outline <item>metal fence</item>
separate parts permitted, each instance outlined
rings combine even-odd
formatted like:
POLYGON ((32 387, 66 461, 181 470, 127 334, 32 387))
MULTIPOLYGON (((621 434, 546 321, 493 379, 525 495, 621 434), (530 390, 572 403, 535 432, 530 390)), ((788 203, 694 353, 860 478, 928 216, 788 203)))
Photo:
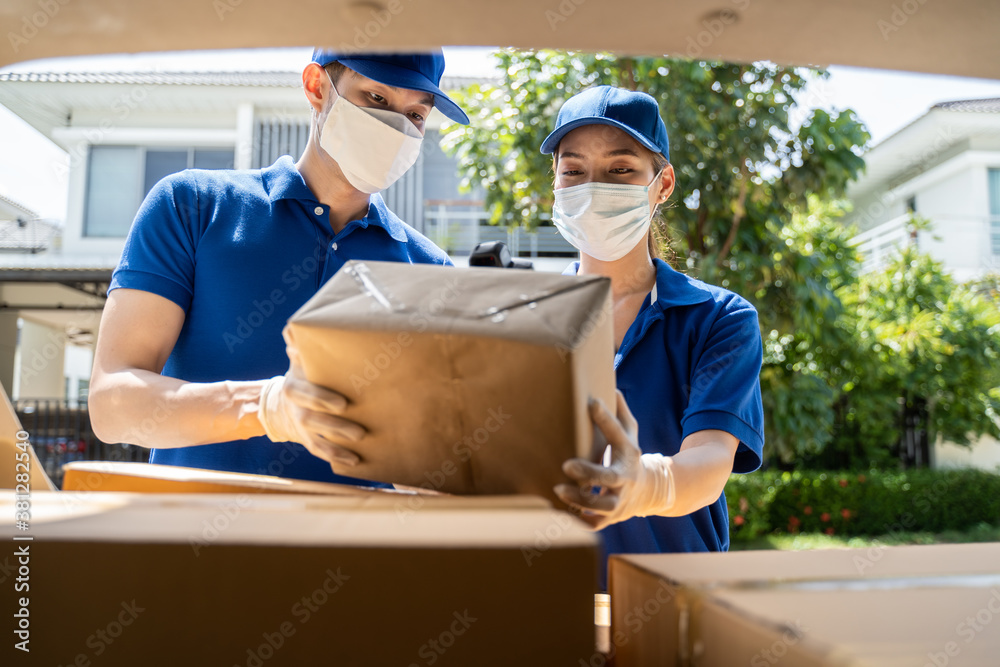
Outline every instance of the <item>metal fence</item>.
POLYGON ((103 442, 94 435, 86 401, 71 401, 59 399, 23 399, 14 402, 14 407, 23 429, 28 433, 41 465, 54 484, 62 488, 62 464, 84 460, 147 462, 149 457, 149 449, 132 445, 103 442))

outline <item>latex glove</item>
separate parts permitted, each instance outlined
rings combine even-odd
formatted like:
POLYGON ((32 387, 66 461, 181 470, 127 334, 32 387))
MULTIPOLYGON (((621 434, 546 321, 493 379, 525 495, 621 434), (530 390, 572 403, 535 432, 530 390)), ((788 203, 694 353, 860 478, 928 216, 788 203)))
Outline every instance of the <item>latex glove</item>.
POLYGON ((617 391, 617 419, 600 400, 592 401, 589 406, 592 420, 611 446, 611 459, 609 467, 580 458, 568 459, 563 466, 563 472, 577 484, 561 484, 554 488, 555 493, 596 530, 636 516, 663 515, 670 511, 676 501, 672 472, 672 459, 659 454, 642 454, 638 442, 638 428, 621 392, 617 391), (599 492, 593 492, 594 487, 599 487, 599 492))
POLYGON ((339 416, 347 405, 347 400, 343 395, 307 381, 295 360, 294 355, 290 355, 293 360, 289 371, 284 376, 277 376, 266 381, 261 391, 258 409, 258 418, 267 436, 274 442, 295 442, 301 444, 312 454, 331 463, 353 466, 361 459, 356 453, 338 442, 349 441, 358 442, 365 434, 363 427, 339 416))

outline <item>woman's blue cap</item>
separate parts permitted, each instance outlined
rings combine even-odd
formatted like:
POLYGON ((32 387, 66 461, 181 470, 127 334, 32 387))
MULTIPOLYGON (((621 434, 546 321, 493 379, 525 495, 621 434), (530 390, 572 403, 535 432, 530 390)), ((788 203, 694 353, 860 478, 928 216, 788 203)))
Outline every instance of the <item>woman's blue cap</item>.
POLYGON ((469 124, 469 119, 465 112, 441 90, 439 86, 445 66, 445 60, 442 52, 426 53, 396 54, 344 53, 316 48, 312 60, 323 67, 337 61, 361 75, 388 86, 421 91, 433 94, 435 98, 434 104, 445 116, 454 121, 465 125, 469 124))
POLYGON ((559 111, 555 129, 542 143, 541 151, 544 155, 553 153, 564 136, 578 127, 595 124, 606 124, 624 131, 653 153, 661 153, 669 162, 669 142, 666 127, 660 115, 657 101, 648 94, 609 86, 598 86, 586 90, 568 99, 559 111))

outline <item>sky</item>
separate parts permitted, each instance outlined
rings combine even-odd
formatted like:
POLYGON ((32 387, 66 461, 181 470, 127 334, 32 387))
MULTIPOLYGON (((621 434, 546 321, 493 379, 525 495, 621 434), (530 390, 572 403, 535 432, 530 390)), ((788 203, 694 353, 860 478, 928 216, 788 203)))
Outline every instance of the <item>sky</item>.
MULTIPOLYGON (((936 103, 951 100, 1000 97, 1000 81, 982 80, 845 67, 831 67, 829 79, 812 82, 801 103, 840 110, 851 107, 868 127, 874 146, 918 118, 936 103)), ((66 217, 66 183, 52 180, 61 170, 52 169, 53 162, 68 161, 64 152, 4 107, 0 106, 0 193, 29 207, 45 218, 61 221, 66 217)), ((12 65, 2 71, 164 71, 175 69, 286 71, 300 69, 310 56, 309 49, 261 49, 249 53, 245 51, 120 55, 44 60, 12 65)), ((490 48, 445 48, 447 64, 445 76, 474 76, 488 74, 493 70, 490 48)))

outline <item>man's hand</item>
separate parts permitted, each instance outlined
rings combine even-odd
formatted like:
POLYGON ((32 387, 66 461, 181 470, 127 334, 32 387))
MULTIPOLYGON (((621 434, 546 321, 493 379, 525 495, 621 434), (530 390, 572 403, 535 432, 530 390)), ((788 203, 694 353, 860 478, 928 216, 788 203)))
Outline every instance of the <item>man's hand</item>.
POLYGON ((556 494, 574 510, 580 512, 581 518, 596 530, 633 517, 666 513, 674 505, 674 491, 670 458, 655 454, 642 454, 638 442, 638 428, 621 392, 617 392, 617 418, 611 414, 601 401, 592 401, 590 405, 591 419, 611 446, 611 461, 608 467, 580 458, 570 459, 563 464, 563 472, 578 484, 561 484, 554 488, 556 494))
POLYGON ((261 391, 258 412, 258 418, 268 437, 275 442, 295 442, 303 445, 310 453, 333 464, 353 466, 361 459, 355 452, 337 443, 345 441, 357 442, 366 434, 363 427, 339 416, 347 406, 347 400, 343 395, 312 383, 305 378, 290 349, 291 368, 284 376, 277 376, 267 381, 261 391))

